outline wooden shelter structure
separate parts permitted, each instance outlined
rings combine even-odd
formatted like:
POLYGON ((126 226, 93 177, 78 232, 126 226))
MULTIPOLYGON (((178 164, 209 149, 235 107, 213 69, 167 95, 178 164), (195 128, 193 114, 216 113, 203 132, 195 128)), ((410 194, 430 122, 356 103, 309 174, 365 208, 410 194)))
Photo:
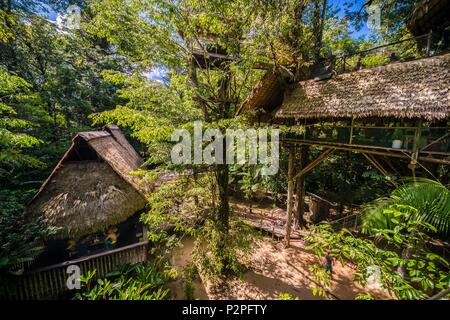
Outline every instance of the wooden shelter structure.
POLYGON ((296 184, 296 211, 300 221, 303 214, 304 178, 306 174, 336 151, 348 151, 362 153, 371 164, 385 176, 389 177, 389 171, 397 170, 389 159, 394 158, 405 159, 414 177, 417 167, 431 174, 433 170, 428 164, 441 165, 450 165, 450 53, 405 62, 393 61, 389 64, 367 69, 355 68, 351 71, 343 69, 333 71, 328 78, 323 77, 292 83, 284 81, 275 73, 268 73, 256 86, 237 113, 254 112, 254 121, 286 126, 291 129, 282 136, 282 145, 289 150, 288 171, 288 219, 285 240, 289 243, 290 225, 294 208, 294 189, 296 184), (307 163, 306 159, 309 146, 319 147, 324 150, 317 158, 307 163), (300 158, 296 166, 295 149, 300 148, 300 158), (388 164, 387 170, 383 162, 388 164))
POLYGON ((105 230, 109 226, 119 223, 129 218, 145 206, 146 187, 139 182, 140 178, 131 173, 140 169, 143 160, 129 143, 117 126, 108 126, 102 131, 81 132, 77 134, 69 148, 27 207, 26 214, 43 216, 50 225, 60 228, 54 238, 61 239, 67 238, 78 239, 86 235, 105 230))
POLYGON ((139 218, 146 204, 146 195, 154 189, 160 181, 155 181, 152 185, 140 183, 141 178, 132 173, 142 168, 143 160, 130 144, 117 126, 107 126, 101 131, 80 132, 74 138, 71 145, 27 207, 25 213, 29 218, 41 217, 51 226, 58 228, 58 232, 44 242, 45 251, 30 264, 24 267, 24 274, 16 279, 17 283, 8 288, 7 299, 37 299, 56 298, 67 290, 67 266, 78 265, 82 272, 97 269, 97 276, 101 277, 112 271, 120 265, 144 262, 147 258, 148 242, 144 235, 145 229, 139 218))

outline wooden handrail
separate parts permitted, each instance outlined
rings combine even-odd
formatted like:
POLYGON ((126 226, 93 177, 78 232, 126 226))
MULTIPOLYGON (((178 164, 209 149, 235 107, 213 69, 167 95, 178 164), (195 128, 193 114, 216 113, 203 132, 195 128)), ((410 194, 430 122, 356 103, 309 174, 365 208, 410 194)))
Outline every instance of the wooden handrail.
POLYGON ((75 264, 78 264, 82 262, 109 255, 124 251, 141 246, 148 245, 149 241, 147 240, 142 242, 136 243, 118 248, 87 256, 82 257, 74 260, 70 260, 36 269, 31 270, 27 273, 30 274, 46 271, 63 267, 75 264))
POLYGON ((104 277, 107 273, 117 269, 124 264, 134 264, 146 262, 148 258, 147 240, 119 248, 73 260, 45 267, 28 272, 15 279, 16 282, 5 286, 1 296, 6 295, 5 298, 14 300, 35 299, 47 299, 55 298, 64 292, 70 290, 67 285, 68 276, 66 268, 70 265, 77 265, 83 274, 89 270, 97 270, 96 277, 104 277))
POLYGON ((368 53, 372 51, 374 51, 387 47, 406 42, 423 38, 429 37, 431 33, 429 33, 418 36, 412 37, 394 42, 382 45, 364 50, 354 53, 341 55, 335 59, 340 59, 347 58, 359 55, 368 53))

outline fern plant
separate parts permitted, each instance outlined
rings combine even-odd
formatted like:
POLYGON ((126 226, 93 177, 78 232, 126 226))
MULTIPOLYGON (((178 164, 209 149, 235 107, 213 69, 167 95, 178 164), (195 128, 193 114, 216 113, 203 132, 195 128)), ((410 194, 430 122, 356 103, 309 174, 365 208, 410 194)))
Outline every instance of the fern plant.
POLYGON ((402 206, 406 206, 410 208, 408 218, 413 220, 427 223, 434 227, 437 233, 442 236, 447 237, 450 233, 450 192, 442 183, 427 179, 420 179, 413 182, 408 182, 394 190, 388 198, 381 198, 370 204, 365 209, 366 214, 363 219, 363 231, 367 234, 374 234, 381 229, 391 229, 395 226, 392 223, 392 215, 388 209, 391 205, 402 206))

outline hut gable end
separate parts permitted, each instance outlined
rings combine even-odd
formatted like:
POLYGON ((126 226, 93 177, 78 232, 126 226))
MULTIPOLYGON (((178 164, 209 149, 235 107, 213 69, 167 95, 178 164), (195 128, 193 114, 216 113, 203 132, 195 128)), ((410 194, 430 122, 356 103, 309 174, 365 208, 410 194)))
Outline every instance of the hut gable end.
POLYGON ((106 127, 104 131, 81 132, 73 139, 72 144, 38 192, 29 204, 26 210, 26 214, 43 216, 49 224, 61 228, 55 238, 78 238, 88 234, 103 230, 110 225, 122 222, 144 207, 146 190, 139 182, 139 178, 130 173, 139 169, 143 161, 118 128, 114 127, 106 127))

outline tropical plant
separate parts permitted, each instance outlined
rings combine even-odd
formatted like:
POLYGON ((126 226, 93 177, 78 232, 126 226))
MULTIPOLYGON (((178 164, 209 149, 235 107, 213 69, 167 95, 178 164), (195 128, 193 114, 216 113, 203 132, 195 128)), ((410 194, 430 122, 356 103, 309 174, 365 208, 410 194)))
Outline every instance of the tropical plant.
POLYGON ((95 279, 96 270, 93 270, 80 277, 82 287, 80 292, 75 295, 75 299, 84 300, 158 300, 168 299, 169 289, 165 289, 164 285, 168 280, 172 279, 172 273, 166 269, 149 263, 144 265, 125 265, 120 269, 110 273, 101 279, 95 279))
POLYGON ((391 229, 395 226, 392 223, 392 211, 386 209, 393 205, 398 206, 404 206, 411 213, 407 218, 417 221, 425 222, 433 226, 438 234, 442 236, 448 236, 450 233, 450 191, 443 185, 436 181, 425 179, 418 179, 417 181, 407 182, 394 190, 388 198, 381 198, 365 207, 365 215, 363 218, 363 231, 368 234, 373 234, 382 229, 391 229))
POLYGON ((26 217, 23 212, 24 208, 20 203, 20 193, 7 190, 0 190, 0 203, 2 204, 0 210, 0 273, 8 272, 17 273, 23 272, 23 263, 30 262, 42 252, 43 248, 43 239, 57 232, 57 228, 48 226, 43 219, 26 217))
POLYGON ((183 268, 182 274, 182 278, 184 283, 184 287, 185 299, 188 300, 194 300, 194 296, 195 290, 193 283, 197 275, 197 269, 194 263, 191 262, 183 268))
POLYGON ((300 298, 295 296, 288 293, 282 293, 278 296, 277 300, 301 300, 300 298))
POLYGON ((380 229, 373 235, 386 244, 378 247, 372 239, 360 238, 345 228, 338 232, 333 231, 329 223, 313 227, 311 235, 304 237, 309 244, 307 248, 312 250, 321 258, 325 250, 329 249, 336 260, 343 264, 350 260, 356 267, 356 272, 353 279, 358 282, 364 287, 371 275, 368 271, 375 266, 380 270, 380 281, 383 287, 394 296, 400 299, 428 299, 432 294, 447 288, 450 284, 449 263, 439 255, 431 251, 427 244, 430 239, 427 233, 436 229, 426 222, 410 219, 411 208, 406 206, 393 206, 389 209, 390 221, 394 227, 393 229, 380 229), (400 254, 398 248, 411 250, 409 255, 400 254), (398 272, 399 267, 404 269, 403 273, 398 272))

